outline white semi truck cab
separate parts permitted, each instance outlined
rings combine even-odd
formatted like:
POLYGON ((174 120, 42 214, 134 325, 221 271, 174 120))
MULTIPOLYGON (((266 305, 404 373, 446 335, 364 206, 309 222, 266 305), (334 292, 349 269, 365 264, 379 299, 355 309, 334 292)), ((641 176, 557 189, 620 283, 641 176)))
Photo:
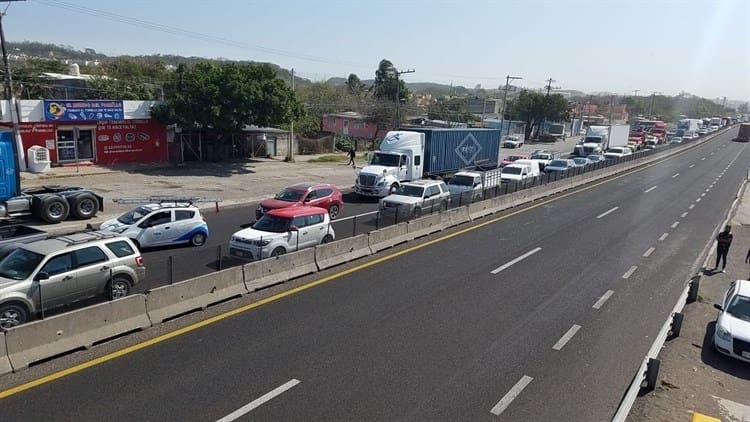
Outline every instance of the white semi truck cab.
POLYGON ((390 131, 380 144, 380 149, 373 153, 369 163, 359 173, 355 181, 355 192, 360 195, 374 197, 385 197, 398 187, 401 182, 421 179, 423 174, 423 163, 425 139, 425 133, 406 131, 390 131))

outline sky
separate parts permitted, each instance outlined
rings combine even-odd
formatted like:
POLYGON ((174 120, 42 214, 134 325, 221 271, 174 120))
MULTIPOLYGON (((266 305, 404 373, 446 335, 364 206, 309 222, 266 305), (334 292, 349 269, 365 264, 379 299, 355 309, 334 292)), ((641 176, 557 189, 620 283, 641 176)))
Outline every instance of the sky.
POLYGON ((504 85, 506 75, 523 77, 517 84, 529 88, 542 88, 551 77, 553 87, 593 92, 646 95, 656 92, 674 96, 682 91, 705 97, 750 101, 750 0, 462 0, 285 0, 129 0, 125 1, 57 0, 29 0, 9 3, 3 22, 6 38, 12 41, 38 41, 72 46, 77 49, 91 48, 108 55, 170 54, 267 62, 294 69, 298 76, 316 81, 356 74, 362 79, 372 79, 380 59, 388 59, 400 70, 412 69, 416 72, 401 76, 408 82, 436 82, 474 87, 495 88, 504 85))

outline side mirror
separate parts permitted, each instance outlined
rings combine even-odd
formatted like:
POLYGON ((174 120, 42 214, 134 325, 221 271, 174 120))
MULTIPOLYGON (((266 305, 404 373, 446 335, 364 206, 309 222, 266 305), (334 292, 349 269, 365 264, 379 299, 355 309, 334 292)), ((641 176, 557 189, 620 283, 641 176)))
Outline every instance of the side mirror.
POLYGON ((292 225, 291 227, 290 225, 289 231, 291 232, 295 232, 299 230, 297 226, 292 225))
POLYGON ((309 198, 305 198, 303 202, 306 203, 312 202, 311 201, 311 199, 309 198))
POLYGON ((723 306, 719 304, 714 304, 713 307, 718 310, 720 311, 724 311, 723 306))
POLYGON ((37 273, 34 278, 34 281, 38 281, 47 280, 49 279, 49 274, 46 272, 40 271, 42 272, 37 273))

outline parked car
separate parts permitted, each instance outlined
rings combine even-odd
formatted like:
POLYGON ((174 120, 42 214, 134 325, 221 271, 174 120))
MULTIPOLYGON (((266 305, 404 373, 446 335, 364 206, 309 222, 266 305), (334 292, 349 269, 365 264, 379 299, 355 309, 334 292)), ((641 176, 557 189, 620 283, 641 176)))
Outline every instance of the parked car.
POLYGON ((501 160, 501 166, 505 166, 510 164, 519 159, 528 159, 529 157, 528 155, 512 154, 514 155, 509 155, 505 157, 505 158, 501 160))
POLYGON ((585 158, 587 158, 593 163, 597 163, 603 161, 607 160, 606 159, 603 155, 597 154, 591 154, 593 155, 589 155, 585 158))
POLYGON ((701 136, 706 135, 708 132, 708 130, 704 128, 698 130, 698 135, 701 136))
POLYGON ((633 154, 629 147, 612 147, 607 149, 603 155, 607 159, 614 159, 624 157, 633 154))
POLYGON ((442 209, 446 209, 450 201, 450 193, 448 187, 443 181, 437 180, 419 180, 404 183, 393 193, 380 200, 380 213, 401 216, 405 218, 414 217, 418 217, 424 213, 435 211, 442 209))
POLYGON ((307 182, 309 183, 301 183, 290 186, 281 191, 272 199, 267 199, 262 201, 256 211, 256 219, 260 219, 263 215, 270 210, 296 206, 313 206, 326 209, 329 213, 330 219, 334 220, 339 216, 343 208, 343 200, 342 195, 338 188, 332 184, 307 182))
POLYGON ((518 135, 507 135, 503 140, 503 146, 507 148, 517 148, 523 145, 524 143, 523 139, 518 135))
POLYGON ((627 145, 631 150, 631 152, 635 152, 639 150, 640 150, 641 145, 635 142, 628 142, 627 145))
POLYGON ((750 280, 737 280, 732 283, 723 298, 722 303, 713 305, 719 310, 716 322, 713 342, 716 349, 721 353, 746 362, 750 362, 750 280))
POLYGON ((335 233, 331 223, 329 211, 324 208, 308 206, 295 206, 270 210, 251 226, 232 234, 229 245, 229 252, 230 256, 248 260, 255 260, 278 256, 291 252, 330 242, 335 239, 335 233))
POLYGON ((572 168, 576 167, 575 162, 571 159, 554 159, 556 160, 551 160, 549 164, 544 167, 544 172, 548 174, 555 173, 565 173, 572 168))
POLYGON ((7 329, 24 323, 32 319, 41 311, 69 304, 100 295, 115 299, 127 296, 133 286, 145 277, 145 268, 142 256, 129 238, 108 232, 96 231, 40 240, 19 246, 0 261, 0 328, 7 329))
POLYGON ((584 167, 588 165, 593 163, 589 158, 585 157, 575 157, 571 159, 574 161, 575 167, 584 167))
POLYGON ((539 175, 539 163, 533 160, 517 160, 517 161, 507 166, 503 167, 501 175, 501 183, 520 182, 526 179, 535 177, 539 175))
POLYGON ((99 230, 117 233, 130 238, 138 248, 146 248, 169 245, 184 244, 188 243, 194 246, 200 246, 204 245, 209 235, 208 227, 198 208, 192 205, 182 205, 175 203, 155 203, 137 207, 114 219, 108 220, 101 224, 99 230))
POLYGON ((552 160, 557 159, 561 157, 561 153, 557 151, 536 150, 531 156, 530 159, 538 162, 541 171, 544 171, 546 165, 552 160))

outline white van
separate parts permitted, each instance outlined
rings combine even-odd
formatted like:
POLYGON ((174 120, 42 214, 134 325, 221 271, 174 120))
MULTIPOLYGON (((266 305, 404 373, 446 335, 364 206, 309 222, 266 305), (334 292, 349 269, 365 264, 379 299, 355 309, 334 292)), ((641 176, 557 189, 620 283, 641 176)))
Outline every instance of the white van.
POLYGON ((513 164, 520 164, 527 165, 530 167, 529 176, 527 177, 535 177, 541 175, 541 169, 539 161, 534 159, 520 159, 513 162, 513 164))
POLYGON ((535 177, 539 175, 539 167, 538 163, 531 160, 517 160, 509 165, 503 167, 501 175, 501 183, 515 182, 519 182, 529 178, 535 177))

